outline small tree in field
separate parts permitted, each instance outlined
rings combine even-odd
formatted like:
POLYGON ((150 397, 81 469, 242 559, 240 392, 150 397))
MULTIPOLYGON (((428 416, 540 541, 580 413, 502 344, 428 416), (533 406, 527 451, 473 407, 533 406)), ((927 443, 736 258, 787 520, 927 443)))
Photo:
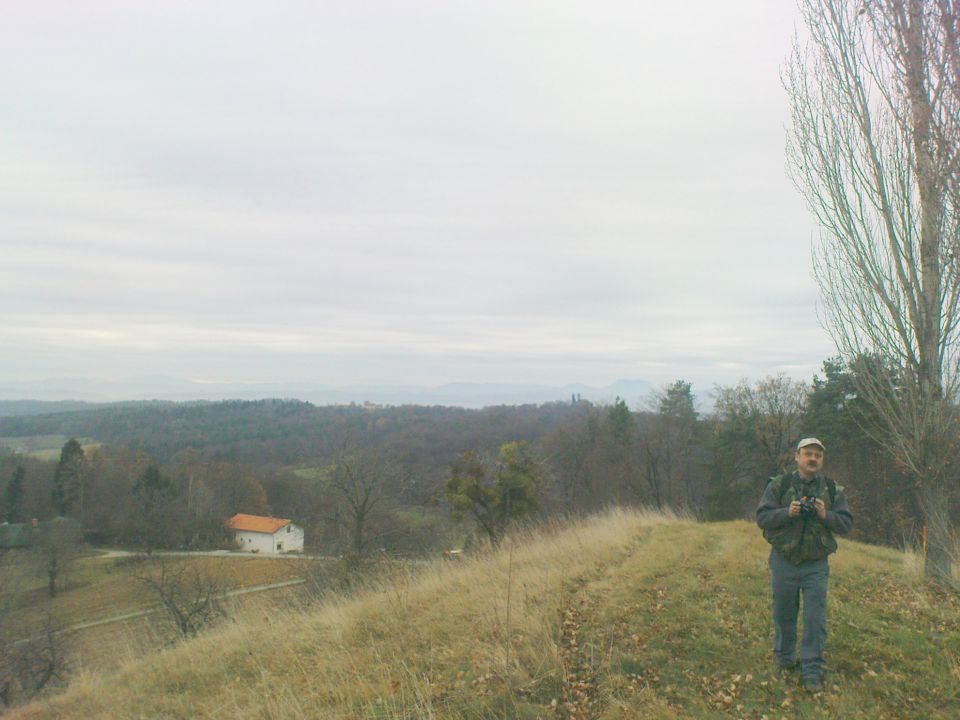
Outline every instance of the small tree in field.
POLYGON ((10 552, 0 554, 0 715, 3 708, 28 700, 47 688, 66 681, 69 668, 68 659, 72 635, 53 609, 48 608, 40 622, 31 623, 29 629, 14 620, 14 612, 21 607, 35 571, 33 559, 28 553, 10 552))
POLYGON ((209 572, 193 561, 171 562, 161 557, 157 563, 135 576, 153 595, 160 603, 182 637, 191 637, 197 635, 201 629, 226 614, 220 602, 224 592, 224 585, 216 573, 209 572))
POLYGON ((446 483, 446 496, 452 507, 454 519, 459 519, 469 514, 475 521, 478 527, 493 543, 498 543, 510 522, 533 512, 538 508, 538 494, 543 478, 543 470, 524 442, 508 442, 501 446, 498 462, 491 472, 477 452, 467 452, 454 463, 451 476, 446 483))
POLYGON ((82 536, 79 523, 69 518, 58 517, 42 523, 36 532, 36 538, 32 551, 35 555, 47 578, 49 597, 53 598, 66 582, 74 563, 81 554, 82 546, 82 536))

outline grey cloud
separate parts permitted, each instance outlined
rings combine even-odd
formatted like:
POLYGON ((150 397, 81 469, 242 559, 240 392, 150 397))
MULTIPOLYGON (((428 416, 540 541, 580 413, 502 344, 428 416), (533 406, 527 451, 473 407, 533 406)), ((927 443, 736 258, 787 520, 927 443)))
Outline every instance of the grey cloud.
POLYGON ((14 141, 0 148, 0 250, 0 337, 18 356, 0 359, 0 374, 56 373, 67 347, 76 366, 121 375, 129 370, 291 379, 320 371, 333 382, 383 381, 413 375, 441 380, 507 380, 540 374, 600 384, 641 371, 658 381, 692 372, 719 377, 737 362, 762 375, 766 368, 814 366, 830 349, 812 311, 816 293, 807 269, 811 222, 782 172, 784 105, 776 72, 791 31, 791 13, 759 0, 744 0, 736 10, 713 3, 484 4, 384 3, 197 4, 33 4, 16 8, 0 31, 11 61, 0 68, 10 107, 0 118, 0 132, 14 141))

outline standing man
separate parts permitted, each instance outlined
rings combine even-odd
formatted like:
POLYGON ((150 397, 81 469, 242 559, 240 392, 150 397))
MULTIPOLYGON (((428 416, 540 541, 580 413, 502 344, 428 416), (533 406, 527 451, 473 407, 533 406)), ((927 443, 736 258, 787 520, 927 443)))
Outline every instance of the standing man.
POLYGON ((842 487, 820 474, 823 464, 825 447, 817 438, 805 438, 798 443, 795 456, 797 471, 770 479, 756 512, 757 523, 772 546, 769 562, 771 571, 775 636, 774 651, 777 665, 784 670, 796 669, 797 620, 801 594, 803 598, 803 630, 799 663, 805 688, 813 692, 822 691, 825 661, 823 655, 827 635, 826 612, 829 567, 827 557, 838 549, 833 533, 846 534, 852 529, 853 519, 842 487))

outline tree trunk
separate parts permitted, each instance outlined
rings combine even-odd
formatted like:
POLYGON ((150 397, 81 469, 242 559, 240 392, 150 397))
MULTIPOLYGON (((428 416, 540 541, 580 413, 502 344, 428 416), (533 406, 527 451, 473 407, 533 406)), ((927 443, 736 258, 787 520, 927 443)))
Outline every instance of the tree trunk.
POLYGON ((55 558, 50 561, 47 569, 48 579, 48 597, 54 598, 56 594, 57 564, 57 562, 55 558))
MULTIPOLYGON (((923 1, 909 0, 907 8, 907 26, 903 32, 907 92, 911 111, 913 149, 920 208, 920 261, 919 316, 914 322, 919 358, 917 372, 920 395, 924 406, 938 409, 943 397, 940 350, 942 310, 941 228, 944 210, 944 195, 936 165, 935 152, 931 135, 933 122, 926 67, 931 49, 926 47, 923 30, 923 1)), ((951 536, 948 512, 949 494, 945 483, 939 478, 941 463, 936 462, 936 455, 947 451, 935 438, 924 437, 920 444, 929 476, 921 478, 923 514, 927 528, 926 577, 939 581, 951 579, 950 540, 951 536)), ((923 424, 920 432, 925 435, 930 432, 930 426, 923 424)))
POLYGON ((353 538, 354 552, 359 559, 363 556, 364 544, 364 532, 365 516, 360 514, 355 514, 354 518, 353 533, 353 538))
POLYGON ((926 526, 925 576, 929 579, 941 583, 951 584, 952 580, 952 566, 954 559, 954 544, 949 509, 949 491, 946 484, 930 481, 921 485, 920 504, 926 526))

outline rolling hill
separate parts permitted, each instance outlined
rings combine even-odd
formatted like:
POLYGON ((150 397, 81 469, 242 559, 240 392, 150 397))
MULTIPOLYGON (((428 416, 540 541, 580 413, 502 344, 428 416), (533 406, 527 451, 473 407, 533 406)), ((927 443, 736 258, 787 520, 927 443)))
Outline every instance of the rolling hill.
POLYGON ((796 678, 780 678, 771 662, 767 546, 756 528, 745 522, 702 524, 648 512, 613 510, 603 515, 515 534, 496 549, 479 550, 464 560, 418 567, 345 596, 333 596, 311 607, 242 618, 110 673, 78 675, 65 692, 12 711, 12 718, 792 718, 956 718, 960 703, 960 598, 923 584, 913 555, 843 540, 832 565, 827 691, 814 697, 802 691, 796 678))

